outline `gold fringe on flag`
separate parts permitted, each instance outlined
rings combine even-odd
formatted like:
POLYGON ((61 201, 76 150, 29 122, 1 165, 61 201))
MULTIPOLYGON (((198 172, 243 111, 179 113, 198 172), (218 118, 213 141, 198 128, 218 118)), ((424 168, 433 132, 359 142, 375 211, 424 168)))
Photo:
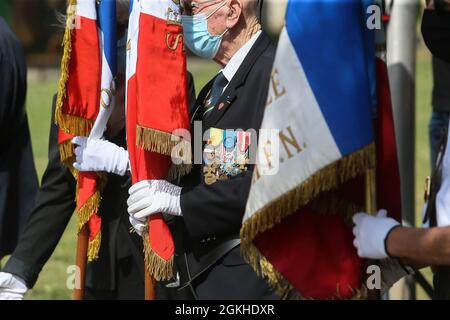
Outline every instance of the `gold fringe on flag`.
POLYGON ((75 160, 74 146, 70 140, 64 142, 59 145, 60 159, 61 163, 63 163, 69 170, 76 180, 78 179, 78 171, 74 169, 73 164, 75 160))
POLYGON ((83 227, 90 219, 94 213, 98 213, 98 210, 100 206, 101 196, 100 192, 98 189, 86 202, 81 208, 77 210, 77 215, 78 219, 77 224, 77 232, 79 233, 83 227))
POLYGON ((241 229, 241 240, 244 247, 252 242, 258 234, 270 229, 287 217, 308 204, 321 193, 337 188, 340 185, 357 176, 364 174, 367 169, 375 167, 376 160, 375 155, 375 145, 372 144, 344 158, 337 161, 317 172, 300 185, 289 192, 284 194, 261 209, 245 222, 241 229))
POLYGON ((69 76, 69 71, 72 48, 72 24, 74 20, 75 16, 75 7, 78 1, 74 0, 69 0, 68 2, 67 17, 65 31, 63 39, 63 55, 61 63, 61 72, 58 86, 58 90, 55 113, 55 123, 63 130, 67 132, 64 122, 62 118, 62 110, 63 102, 66 97, 67 93, 67 83, 69 76))
MULTIPOLYGON (((107 181, 107 175, 103 173, 97 173, 98 177, 98 184, 96 192, 91 196, 81 208, 76 211, 77 217, 77 233, 79 233, 85 224, 88 223, 91 218, 94 214, 98 214, 101 200, 101 193, 106 185, 107 181)), ((89 241, 87 255, 89 263, 98 259, 98 255, 101 243, 101 229, 93 241, 89 241)), ((76 199, 78 199, 78 185, 76 191, 76 199)), ((73 171, 76 173, 75 177, 77 178, 77 171, 75 170, 73 171)))
POLYGON ((78 179, 78 174, 77 170, 74 169, 73 164, 74 163, 76 159, 74 151, 74 147, 71 141, 72 140, 69 140, 59 144, 60 160, 63 165, 67 167, 76 180, 78 179))
MULTIPOLYGON (((144 127, 140 125, 137 125, 136 130, 136 142, 137 146, 142 148, 147 151, 153 152, 168 156, 172 156, 172 152, 175 147, 180 146, 182 150, 187 152, 191 150, 189 142, 182 139, 182 137, 172 134, 154 129, 144 127)), ((188 155, 182 155, 182 159, 186 159, 188 155)))
MULTIPOLYGON (((61 130, 76 136, 88 136, 94 124, 93 120, 87 119, 73 115, 64 114, 62 109, 64 102, 67 97, 67 85, 68 81, 72 50, 72 32, 75 19, 75 9, 77 4, 77 0, 68 0, 67 17, 65 31, 62 44, 63 48, 63 56, 61 62, 61 72, 58 86, 58 90, 55 113, 55 122, 61 130)), ((106 183, 106 175, 99 173, 99 180, 97 190, 86 202, 82 207, 77 210, 77 229, 79 233, 83 227, 90 219, 94 213, 98 213, 101 199, 101 193, 106 183)), ((78 173, 73 167, 73 162, 75 158, 74 148, 70 140, 60 144, 59 148, 61 160, 69 169, 77 181, 78 179, 78 173)), ((88 244, 88 261, 92 261, 97 259, 101 241, 101 232, 88 244)), ((77 185, 76 196, 78 200, 78 187, 77 185)))
POLYGON ((172 256, 169 260, 165 260, 158 256, 151 247, 149 241, 148 230, 148 226, 144 229, 143 234, 144 254, 145 264, 148 273, 157 281, 164 281, 173 278, 174 257, 172 256))
POLYGON ((101 231, 99 231, 95 238, 91 241, 89 241, 87 254, 88 260, 88 262, 92 262, 98 259, 99 257, 99 253, 101 242, 101 231))
MULTIPOLYGON (((267 205, 257 212, 243 224, 240 234, 241 240, 241 252, 243 257, 253 268, 258 274, 267 279, 268 283, 282 296, 294 290, 283 277, 257 249, 252 242, 257 235, 270 229, 287 217, 306 205, 310 205, 321 214, 342 214, 350 222, 352 215, 360 211, 360 207, 334 195, 330 191, 350 180, 365 173, 369 169, 375 167, 376 163, 375 145, 372 144, 328 166, 317 172, 300 185, 267 205), (318 198, 318 196, 325 196, 324 191, 333 196, 319 202, 323 197, 318 198)), ((355 297, 360 291, 355 290, 355 297)))
POLYGON ((58 116, 57 122, 58 126, 64 131, 73 135, 86 137, 89 136, 94 124, 94 120, 87 119, 80 117, 72 115, 62 114, 54 116, 58 116))
POLYGON ((169 181, 175 181, 179 178, 184 176, 190 173, 192 169, 192 165, 186 164, 179 165, 175 165, 173 164, 169 170, 168 174, 166 178, 169 181))
POLYGON ((75 159, 74 147, 71 141, 72 140, 67 140, 59 145, 60 157, 61 162, 62 162, 66 165, 72 165, 75 159))
MULTIPOLYGON (((258 258, 251 264, 257 275, 265 279, 270 289, 275 290, 279 297, 283 300, 289 299, 290 300, 315 300, 312 298, 304 296, 295 289, 276 269, 259 251, 253 244, 246 250, 240 250, 245 260, 250 256, 258 258)), ((350 290, 355 294, 349 300, 363 300, 367 299, 367 288, 363 285, 360 289, 350 288, 350 290)), ((340 289, 338 285, 334 296, 328 300, 344 300, 340 294, 340 289)))

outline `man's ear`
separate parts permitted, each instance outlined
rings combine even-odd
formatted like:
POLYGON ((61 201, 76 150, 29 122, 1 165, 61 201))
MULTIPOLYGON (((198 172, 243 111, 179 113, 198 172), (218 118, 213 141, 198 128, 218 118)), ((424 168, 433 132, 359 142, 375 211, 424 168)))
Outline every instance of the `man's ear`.
POLYGON ((234 27, 238 22, 243 10, 243 5, 242 0, 231 0, 230 5, 229 4, 230 9, 227 15, 226 25, 228 29, 230 29, 234 27))

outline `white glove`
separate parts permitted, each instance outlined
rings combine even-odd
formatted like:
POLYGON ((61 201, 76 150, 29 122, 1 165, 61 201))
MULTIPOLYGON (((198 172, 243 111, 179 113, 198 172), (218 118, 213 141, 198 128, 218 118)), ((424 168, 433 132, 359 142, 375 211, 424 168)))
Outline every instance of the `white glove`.
POLYGON ((136 219, 131 216, 129 218, 130 224, 131 224, 134 231, 140 236, 142 236, 143 232, 144 232, 146 224, 145 219, 139 219, 141 220, 136 219))
POLYGON ((144 180, 132 186, 129 190, 130 195, 127 202, 128 206, 128 212, 133 219, 141 220, 154 214, 163 213, 176 216, 180 216, 182 215, 180 203, 181 187, 176 186, 164 180, 144 180))
POLYGON ((18 277, 9 273, 0 272, 0 300, 23 300, 25 295, 28 290, 27 285, 26 287, 25 281, 18 277))
POLYGON ((385 242, 387 236, 392 229, 400 225, 397 221, 391 218, 387 218, 387 210, 380 210, 376 216, 371 216, 365 213, 358 213, 352 218, 355 225, 353 229, 353 233, 355 237, 354 244, 358 251, 358 255, 363 258, 375 259, 378 260, 390 257, 386 251, 385 242))
POLYGON ((72 141, 73 144, 78 145, 75 149, 76 161, 72 166, 79 171, 102 171, 119 175, 124 176, 129 168, 129 160, 128 153, 125 149, 105 140, 99 140, 89 139, 85 137, 75 137, 72 141))

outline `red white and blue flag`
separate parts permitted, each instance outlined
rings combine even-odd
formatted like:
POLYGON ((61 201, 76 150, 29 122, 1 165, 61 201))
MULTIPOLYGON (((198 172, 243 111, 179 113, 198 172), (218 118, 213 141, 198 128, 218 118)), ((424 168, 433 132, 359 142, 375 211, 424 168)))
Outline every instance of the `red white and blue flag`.
POLYGON ((117 70, 116 9, 116 0, 103 0, 98 5, 96 0, 69 0, 67 24, 64 39, 64 53, 61 65, 61 72, 55 118, 59 129, 59 139, 61 159, 71 170, 77 179, 77 199, 78 233, 87 225, 89 233, 88 257, 91 261, 97 259, 101 240, 101 218, 98 214, 101 197, 101 186, 104 182, 103 176, 94 172, 77 172, 72 166, 75 157, 71 139, 75 136, 87 136, 97 139, 102 138, 110 114, 114 106, 115 87, 114 83, 117 70))
MULTIPOLYGON (((166 179, 171 171, 181 175, 188 172, 189 164, 172 167, 172 151, 181 144, 181 138, 173 132, 182 129, 189 130, 189 121, 187 101, 186 70, 186 56, 183 44, 183 35, 181 23, 179 2, 171 0, 133 0, 129 22, 127 50, 127 140, 133 183, 153 179, 166 179)), ((169 229, 161 215, 155 215, 148 220, 148 229, 143 233, 146 265, 149 273, 157 280, 171 279, 173 273, 174 243, 169 229)))
POLYGON ((286 24, 280 36, 265 113, 259 140, 258 160, 244 218, 241 233, 243 255, 254 268, 283 294, 294 289, 298 297, 319 299, 352 298, 362 297, 365 262, 359 258, 353 244, 351 216, 366 206, 365 177, 376 168, 375 136, 373 121, 377 113, 374 33, 366 28, 367 9, 374 1, 334 0, 290 0, 287 7, 286 24))

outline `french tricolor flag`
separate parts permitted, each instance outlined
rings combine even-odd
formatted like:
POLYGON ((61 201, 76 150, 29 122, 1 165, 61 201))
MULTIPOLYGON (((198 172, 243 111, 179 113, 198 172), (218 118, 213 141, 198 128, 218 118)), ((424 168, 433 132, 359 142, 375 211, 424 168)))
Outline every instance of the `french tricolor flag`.
MULTIPOLYGON (((171 154, 182 140, 174 132, 184 129, 189 130, 189 121, 187 101, 186 70, 186 54, 184 48, 179 2, 171 0, 132 0, 128 31, 127 56, 127 105, 126 109, 127 133, 127 140, 133 184, 143 180, 166 179, 174 167, 178 174, 186 173, 189 166, 172 166, 171 154)), ((169 228, 160 214, 148 219, 148 229, 144 234, 145 261, 148 272, 158 281, 171 278, 173 270, 174 244, 169 228)))
POLYGON ((102 0, 98 5, 97 11, 98 13, 98 25, 100 41, 100 50, 102 59, 101 66, 101 84, 99 112, 93 128, 90 134, 90 138, 99 139, 103 137, 104 130, 106 129, 107 122, 114 108, 115 100, 115 83, 117 72, 117 35, 116 0, 102 0))
POLYGON ((364 296, 364 261, 359 258, 353 246, 351 216, 359 210, 365 210, 365 177, 375 169, 375 153, 373 120, 376 113, 375 60, 374 34, 366 27, 366 8, 374 1, 336 0, 290 0, 287 7, 285 27, 280 36, 264 118, 260 135, 258 161, 248 201, 241 234, 243 254, 249 263, 273 285, 285 293, 291 289, 298 297, 320 299, 355 298, 364 296))
MULTIPOLYGON (((110 114, 114 106, 115 85, 114 84, 117 66, 116 13, 116 0, 103 0, 98 5, 96 0, 70 0, 69 4, 66 31, 64 38, 64 53, 61 65, 61 73, 55 118, 60 130, 59 139, 61 158, 71 169, 74 157, 74 151, 70 140, 75 136, 82 136, 97 139, 102 138, 110 114)), ((101 198, 100 182, 101 176, 95 172, 77 172, 72 170, 77 179, 77 199, 78 233, 87 229, 89 234, 88 259, 92 261, 98 258, 101 240, 101 218, 98 214, 101 198)))

